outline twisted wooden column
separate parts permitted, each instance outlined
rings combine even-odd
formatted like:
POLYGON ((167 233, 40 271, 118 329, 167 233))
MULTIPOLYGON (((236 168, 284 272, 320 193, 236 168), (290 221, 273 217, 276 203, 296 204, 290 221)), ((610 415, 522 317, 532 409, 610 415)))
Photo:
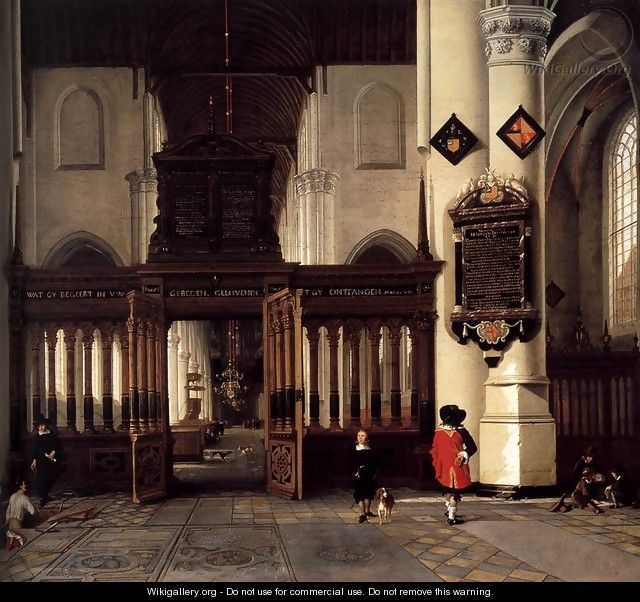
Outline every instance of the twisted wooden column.
POLYGON ((409 334, 411 342, 411 395, 410 399, 411 407, 411 428, 417 428, 419 420, 419 400, 418 396, 419 382, 419 356, 418 352, 419 346, 419 342, 417 322, 411 320, 409 334))
POLYGON ((285 392, 284 385, 284 341, 283 326, 280 314, 278 313, 278 318, 275 324, 276 328, 275 341, 275 357, 274 355, 277 394, 276 411, 276 431, 283 431, 284 425, 285 392))
POLYGON ((143 320, 139 320, 137 324, 137 378, 139 401, 139 421, 142 432, 149 432, 149 403, 147 387, 147 376, 148 372, 147 367, 147 323, 143 320))
POLYGON ((152 432, 158 430, 157 409, 156 371, 156 326, 152 323, 147 321, 147 348, 146 352, 147 356, 147 391, 149 407, 149 427, 152 432))
POLYGON ((397 427, 401 425, 401 401, 400 378, 400 352, 401 330, 402 324, 400 320, 391 320, 388 325, 391 350, 391 426, 397 427))
POLYGON ((118 332, 119 336, 121 353, 121 423, 118 430, 129 431, 131 418, 129 372, 129 335, 126 323, 120 325, 118 332))
POLYGON ((84 429, 83 434, 95 434, 92 382, 92 348, 94 337, 94 327, 90 324, 85 324, 82 328, 82 341, 84 356, 84 391, 83 395, 84 415, 84 429))
POLYGON ((311 322, 307 324, 306 334, 309 344, 309 408, 310 422, 309 426, 312 428, 320 428, 319 415, 320 406, 319 401, 318 378, 318 347, 320 336, 319 327, 319 323, 315 322, 311 322))
POLYGON ((38 324, 34 324, 31 329, 31 363, 32 385, 32 412, 33 430, 37 432, 37 423, 38 417, 41 413, 41 398, 40 375, 40 346, 43 339, 43 332, 42 327, 38 324))
POLYGON ((370 400, 371 416, 371 427, 381 427, 381 401, 380 368, 380 360, 381 322, 376 320, 367 322, 368 335, 371 349, 371 396, 370 400))
POLYGON ((103 430, 108 433, 114 433, 113 422, 113 393, 112 384, 113 380, 112 371, 112 349, 114 329, 109 323, 101 326, 101 330, 103 378, 103 397, 102 401, 103 409, 103 430))
POLYGON ((290 303, 284 302, 282 310, 282 319, 284 343, 284 391, 285 395, 284 418, 284 428, 290 431, 293 427, 293 423, 295 403, 295 353, 294 332, 293 309, 290 303))
POLYGON ((138 388, 138 355, 137 351, 138 347, 138 321, 134 318, 128 318, 127 324, 129 343, 129 360, 128 367, 129 389, 129 394, 131 414, 129 431, 133 433, 141 433, 140 422, 140 404, 138 388))
POLYGON ((47 362, 48 366, 47 393, 47 413, 49 424, 55 431, 57 424, 57 406, 56 383, 55 377, 56 373, 56 358, 57 334, 58 328, 54 324, 46 329, 47 362))
POLYGON ((66 354, 66 389, 67 393, 66 404, 66 413, 67 419, 66 432, 69 434, 78 434, 76 420, 77 416, 75 380, 76 356, 76 346, 77 326, 67 326, 63 331, 66 354))
POLYGON ((327 329, 327 338, 329 346, 330 362, 330 386, 329 401, 330 419, 329 428, 332 430, 340 430, 339 420, 340 416, 340 401, 338 377, 338 347, 340 339, 340 322, 336 320, 329 320, 326 325, 327 329))
POLYGON ((277 347, 276 343, 277 321, 277 317, 273 309, 269 315, 268 330, 268 365, 267 365, 269 389, 269 412, 270 426, 271 430, 275 430, 278 404, 277 377, 277 372, 276 368, 277 360, 277 347))
POLYGON ((360 379, 360 347, 363 323, 359 321, 350 321, 348 325, 348 332, 350 347, 351 381, 350 406, 350 426, 354 428, 361 428, 361 402, 360 379))

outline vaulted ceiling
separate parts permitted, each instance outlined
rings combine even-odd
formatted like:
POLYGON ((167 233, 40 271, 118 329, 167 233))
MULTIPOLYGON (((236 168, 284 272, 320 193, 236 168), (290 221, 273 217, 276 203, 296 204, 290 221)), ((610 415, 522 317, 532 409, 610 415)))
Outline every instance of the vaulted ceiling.
POLYGON ((168 143, 176 143, 193 134, 206 131, 209 115, 208 98, 213 95, 217 130, 227 131, 225 83, 231 78, 231 125, 233 133, 249 141, 264 143, 277 157, 273 188, 275 196, 283 196, 287 177, 294 158, 299 121, 307 94, 315 87, 315 66, 335 64, 403 64, 416 62, 416 0, 46 0, 45 0, 22 0, 23 58, 25 68, 75 66, 121 66, 145 69, 147 89, 156 96, 166 122, 168 143))

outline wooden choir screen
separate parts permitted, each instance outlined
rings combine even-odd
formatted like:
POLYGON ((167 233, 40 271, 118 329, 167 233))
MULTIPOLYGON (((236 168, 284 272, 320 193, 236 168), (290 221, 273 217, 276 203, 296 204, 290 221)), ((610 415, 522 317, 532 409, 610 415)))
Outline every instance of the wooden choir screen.
POLYGON ((302 387, 302 329, 300 300, 301 290, 285 289, 265 297, 264 305, 264 385, 266 405, 265 440, 267 460, 267 490, 289 498, 302 499, 302 455, 304 416, 304 401, 302 387))
POLYGON ((158 301, 134 291, 127 295, 130 309, 130 314, 127 324, 129 339, 129 395, 131 407, 131 443, 133 498, 134 502, 146 502, 166 496, 167 490, 166 465, 168 418, 168 405, 166 391, 166 361, 162 350, 166 348, 166 333, 163 322, 162 309, 158 301))

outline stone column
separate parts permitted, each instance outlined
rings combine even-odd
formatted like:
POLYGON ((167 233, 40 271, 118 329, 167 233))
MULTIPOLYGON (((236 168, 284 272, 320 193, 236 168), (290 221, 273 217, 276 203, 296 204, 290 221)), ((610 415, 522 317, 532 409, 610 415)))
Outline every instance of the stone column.
POLYGON ((317 167, 295 176, 294 181, 300 214, 301 224, 301 263, 306 264, 330 264, 335 262, 334 251, 334 206, 338 174, 317 167))
POLYGON ((129 183, 131 206, 131 264, 137 264, 146 262, 149 239, 154 229, 153 219, 157 213, 156 201, 157 197, 157 174, 154 168, 148 167, 131 172, 124 177, 129 183))
MULTIPOLYGON (((480 480, 483 485, 523 487, 552 485, 556 482, 555 459, 555 423, 548 410, 548 381, 546 377, 545 338, 544 328, 540 328, 534 339, 526 343, 515 341, 508 346, 497 366, 490 369, 486 385, 486 410, 480 422, 480 439, 482 446, 480 461, 480 480)), ((487 41, 485 48, 489 70, 489 132, 496 132, 520 105, 544 128, 544 59, 547 51, 546 40, 554 14, 542 6, 508 5, 486 9, 480 13, 479 22, 487 41)), ((545 178, 544 144, 539 144, 525 159, 521 159, 494 135, 490 139, 490 166, 506 178, 511 174, 524 179, 533 204, 532 219, 531 252, 533 305, 540 311, 540 323, 544 325, 544 244, 545 210, 544 184, 545 178)))
POLYGON ((180 342, 180 338, 173 326, 168 335, 168 383, 169 395, 170 423, 174 423, 178 421, 179 405, 179 377, 178 348, 180 342))
POLYGON ((186 415, 188 393, 187 388, 187 375, 189 371, 189 361, 191 354, 187 351, 180 351, 178 354, 178 412, 175 419, 179 420, 186 415))
POLYGON ((416 20, 417 32, 416 57, 417 61, 416 70, 417 124, 416 133, 418 150, 423 153, 429 153, 429 141, 431 137, 430 116, 431 55, 430 48, 430 0, 416 0, 416 20))
MULTIPOLYGON (((485 6, 484 0, 449 0, 430 2, 429 23, 430 71, 430 97, 418 97, 418 103, 430 104, 431 133, 435 133, 454 113, 478 138, 480 143, 455 167, 437 151, 430 152, 426 166, 428 237, 434 259, 445 261, 442 274, 436 281, 436 305, 438 317, 435 324, 435 332, 437 353, 433 358, 427 356, 427 344, 421 343, 420 355, 416 352, 416 360, 423 376, 428 362, 434 361, 437 378, 435 385, 438 405, 457 404, 467 411, 466 426, 477 441, 479 424, 484 408, 482 392, 487 370, 480 349, 471 345, 461 346, 451 332, 449 319, 455 299, 454 245, 452 239, 452 222, 447 212, 455 201, 457 192, 467 178, 478 177, 487 166, 489 138, 495 134, 488 129, 487 82, 487 70, 483 52, 484 41, 476 22, 479 13, 485 6), (456 37, 455 54, 456 74, 452 77, 450 40, 456 37)), ((426 378, 425 382, 416 384, 419 408, 422 415, 421 427, 425 436, 433 436, 426 423, 434 424, 438 411, 427 398, 426 378)), ((474 456, 470 465, 473 480, 478 480, 478 461, 474 456)))

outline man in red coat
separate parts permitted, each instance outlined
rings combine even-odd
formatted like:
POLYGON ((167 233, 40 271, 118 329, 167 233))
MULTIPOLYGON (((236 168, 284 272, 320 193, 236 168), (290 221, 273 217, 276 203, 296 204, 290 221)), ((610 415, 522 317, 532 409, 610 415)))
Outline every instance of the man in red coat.
POLYGON ((461 425, 466 417, 466 412, 455 405, 445 405, 440 410, 441 425, 436 429, 431 452, 436 478, 443 488, 443 494, 447 510, 447 524, 452 525, 461 524, 465 521, 455 518, 461 497, 461 492, 469 488, 472 484, 468 462, 470 457, 477 452, 477 447, 470 433, 461 425))

